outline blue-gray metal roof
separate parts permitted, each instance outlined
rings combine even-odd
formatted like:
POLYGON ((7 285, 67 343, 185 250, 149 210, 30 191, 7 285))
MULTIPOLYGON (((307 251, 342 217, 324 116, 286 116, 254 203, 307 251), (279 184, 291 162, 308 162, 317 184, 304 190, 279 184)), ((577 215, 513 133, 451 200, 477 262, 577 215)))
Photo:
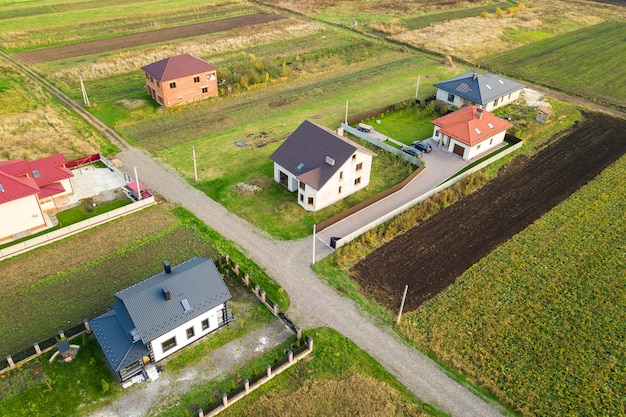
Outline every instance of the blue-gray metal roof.
MULTIPOLYGON (((130 334, 120 322, 120 316, 116 310, 111 310, 106 313, 96 318, 89 321, 93 333, 101 347, 109 364, 114 371, 118 372, 128 366, 138 361, 144 356, 149 355, 149 348, 140 341, 133 343, 130 334)), ((118 309, 123 306, 117 305, 118 309)))
POLYGON ((174 329, 221 304, 231 299, 231 295, 213 261, 205 258, 197 257, 171 268, 171 273, 162 272, 154 276, 117 293, 116 297, 123 303, 142 341, 147 345, 156 338, 174 329), (187 311, 183 305, 183 300, 187 300, 190 307, 187 311), (170 300, 166 299, 164 288, 170 292, 170 300))
POLYGON ((148 346, 151 341, 165 333, 191 320, 217 306, 231 299, 231 295, 213 261, 205 258, 197 257, 171 268, 171 273, 163 272, 117 293, 113 308, 102 315, 89 321, 91 327, 110 365, 116 372, 136 362, 149 353, 148 346), (140 339, 133 341, 131 333, 135 328, 140 339), (163 288, 168 288, 171 299, 166 299, 163 288), (182 301, 186 300, 190 307, 186 312, 182 301))
POLYGON ((496 99, 522 89, 524 85, 515 81, 500 76, 496 74, 490 73, 482 74, 474 72, 469 72, 434 85, 436 87, 444 91, 457 95, 474 103, 484 105, 496 99))

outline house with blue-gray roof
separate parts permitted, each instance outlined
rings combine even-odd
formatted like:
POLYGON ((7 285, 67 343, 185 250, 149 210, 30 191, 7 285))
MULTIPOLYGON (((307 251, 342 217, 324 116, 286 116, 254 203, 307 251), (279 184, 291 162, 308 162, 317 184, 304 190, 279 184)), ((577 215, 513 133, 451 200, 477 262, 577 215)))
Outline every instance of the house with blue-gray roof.
POLYGON ((488 111, 507 105, 519 98, 522 90, 525 86, 520 83, 492 73, 481 74, 476 72, 469 72, 433 85, 437 88, 436 99, 442 101, 458 108, 464 107, 468 105, 474 105, 488 111))
POLYGON ((232 297, 213 261, 207 258, 197 257, 173 267, 165 260, 162 272, 115 294, 116 299, 111 309, 100 316, 89 321, 90 328, 102 349, 109 365, 121 381, 125 381, 143 372, 146 365, 155 363, 232 321, 233 317, 227 307, 227 303, 232 297))

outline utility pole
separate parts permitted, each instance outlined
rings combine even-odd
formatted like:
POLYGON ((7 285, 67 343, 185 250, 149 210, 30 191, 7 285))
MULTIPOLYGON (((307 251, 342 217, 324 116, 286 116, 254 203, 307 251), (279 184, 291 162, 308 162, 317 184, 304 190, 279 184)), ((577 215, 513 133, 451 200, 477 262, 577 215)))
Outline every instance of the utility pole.
POLYGON ((315 253, 316 255, 315 249, 316 231, 316 226, 314 223, 313 228, 313 239, 312 260, 312 264, 315 264, 315 253))
POLYGON ((347 126, 348 122, 348 100, 346 100, 346 104, 345 117, 345 123, 347 126))
POLYGON ((420 82, 420 76, 418 76, 417 84, 416 89, 415 98, 417 101, 418 97, 418 93, 420 82))
POLYGON ((194 178, 196 183, 198 183, 197 166, 196 161, 195 146, 192 146, 193 163, 194 169, 194 178))
POLYGON ((142 200, 142 198, 140 186, 138 178, 137 169, 138 168, 134 167, 135 180, 136 184, 138 197, 138 201, 142 200))
POLYGON ((405 285, 404 293, 403 295, 401 304, 400 309, 397 320, 397 324, 401 323, 400 322, 401 317, 403 309, 405 302, 406 297, 408 288, 408 285, 405 285))
POLYGON ((83 81, 82 76, 79 75, 80 82, 81 88, 82 93, 83 97, 84 104, 88 107, 90 107, 90 104, 88 96, 85 89, 83 81))

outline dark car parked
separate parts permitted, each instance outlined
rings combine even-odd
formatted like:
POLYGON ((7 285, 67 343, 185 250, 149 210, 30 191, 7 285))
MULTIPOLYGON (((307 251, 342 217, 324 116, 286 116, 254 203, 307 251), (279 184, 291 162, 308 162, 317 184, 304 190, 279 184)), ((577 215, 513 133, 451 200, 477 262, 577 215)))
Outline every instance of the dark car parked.
POLYGON ((429 144, 424 142, 418 141, 416 141, 412 143, 412 145, 413 147, 423 152, 424 152, 428 153, 432 151, 432 146, 429 144))
POLYGON ((422 156, 422 152, 415 148, 411 147, 406 147, 402 148, 402 150, 403 152, 415 157, 420 157, 422 156))

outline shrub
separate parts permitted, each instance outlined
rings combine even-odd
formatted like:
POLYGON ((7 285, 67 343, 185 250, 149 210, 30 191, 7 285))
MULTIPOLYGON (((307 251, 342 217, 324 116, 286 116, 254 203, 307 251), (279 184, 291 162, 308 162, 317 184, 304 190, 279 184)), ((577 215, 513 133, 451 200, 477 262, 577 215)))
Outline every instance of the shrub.
POLYGON ((487 11, 483 11, 480 15, 482 18, 487 19, 489 16, 489 12, 487 11))
POLYGON ((110 388, 109 384, 105 379, 101 379, 101 384, 103 394, 108 392, 110 388))
POLYGON ((498 17, 500 17, 504 16, 505 12, 505 11, 498 7, 495 12, 498 17))

